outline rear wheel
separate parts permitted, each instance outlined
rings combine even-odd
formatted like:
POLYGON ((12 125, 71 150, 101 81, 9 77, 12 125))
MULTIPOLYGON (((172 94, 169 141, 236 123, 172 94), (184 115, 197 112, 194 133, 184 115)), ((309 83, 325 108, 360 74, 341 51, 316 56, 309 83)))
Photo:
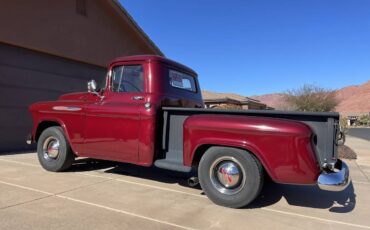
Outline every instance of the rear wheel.
POLYGON ((201 187, 208 197, 216 204, 228 207, 237 208, 246 206, 256 198, 260 192, 263 185, 263 170, 261 164, 253 155, 246 151, 239 149, 227 147, 210 147, 204 154, 200 161, 198 171, 198 175, 201 187))
POLYGON ((50 127, 44 130, 41 134, 38 140, 37 147, 38 159, 43 168, 49 171, 57 172, 67 170, 71 166, 73 162, 75 157, 65 136, 62 128, 57 126, 53 126, 55 127, 50 127))

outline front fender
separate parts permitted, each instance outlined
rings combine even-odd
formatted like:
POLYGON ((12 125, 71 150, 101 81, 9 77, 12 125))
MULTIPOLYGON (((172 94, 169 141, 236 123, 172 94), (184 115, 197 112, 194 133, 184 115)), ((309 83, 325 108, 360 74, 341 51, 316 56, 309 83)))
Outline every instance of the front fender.
POLYGON ((271 178, 275 181, 281 183, 308 184, 315 184, 317 180, 320 170, 311 144, 312 130, 306 125, 299 122, 282 119, 232 115, 219 115, 215 114, 205 115, 193 115, 186 119, 184 123, 184 162, 186 166, 191 166, 197 149, 205 145, 214 145, 235 147, 247 150, 256 156, 260 161, 271 178))
POLYGON ((58 124, 64 131, 66 137, 73 151, 77 156, 82 149, 83 139, 82 131, 83 133, 84 115, 82 109, 84 104, 80 103, 76 103, 52 102, 33 103, 29 108, 30 113, 31 112, 33 120, 32 136, 32 140, 36 142, 36 137, 39 126, 44 122, 48 122, 58 124))

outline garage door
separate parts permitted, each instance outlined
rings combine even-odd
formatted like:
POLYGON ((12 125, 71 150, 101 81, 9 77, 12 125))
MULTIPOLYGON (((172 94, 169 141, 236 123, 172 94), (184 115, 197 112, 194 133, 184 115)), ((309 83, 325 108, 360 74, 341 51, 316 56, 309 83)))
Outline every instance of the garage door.
POLYGON ((0 43, 0 153, 30 149, 35 147, 25 145, 25 139, 32 127, 32 122, 31 117, 28 111, 28 106, 34 102, 46 100, 55 100, 62 94, 69 92, 86 91, 86 84, 89 79, 99 79, 105 76, 105 69, 103 68, 74 61, 21 48, 11 46, 0 43))

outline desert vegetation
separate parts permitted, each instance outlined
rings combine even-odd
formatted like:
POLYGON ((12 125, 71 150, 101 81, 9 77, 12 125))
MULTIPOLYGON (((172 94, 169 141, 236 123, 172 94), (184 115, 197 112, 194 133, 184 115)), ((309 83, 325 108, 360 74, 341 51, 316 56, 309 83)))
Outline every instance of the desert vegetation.
POLYGON ((338 102, 335 95, 335 91, 327 89, 314 85, 306 84, 301 87, 294 89, 288 90, 283 97, 287 105, 289 110, 303 111, 308 112, 326 112, 333 111, 338 104, 338 102))
POLYGON ((362 115, 358 118, 359 119, 355 121, 355 125, 358 126, 370 126, 370 118, 369 114, 365 114, 367 115, 362 115))

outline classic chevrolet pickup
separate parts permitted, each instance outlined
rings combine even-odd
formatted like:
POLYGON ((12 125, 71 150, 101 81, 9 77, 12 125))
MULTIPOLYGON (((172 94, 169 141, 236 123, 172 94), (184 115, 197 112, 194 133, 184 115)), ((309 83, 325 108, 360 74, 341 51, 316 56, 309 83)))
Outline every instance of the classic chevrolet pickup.
POLYGON ((96 82, 92 79, 88 84, 88 92, 75 93, 63 95, 56 101, 33 103, 29 109, 32 114, 34 126, 27 143, 37 142, 37 151, 40 164, 48 171, 63 171, 69 168, 76 157, 88 157, 130 163, 145 166, 155 166, 164 169, 185 172, 193 171, 196 176, 189 179, 189 184, 193 185, 198 183, 210 199, 217 204, 236 208, 245 206, 257 197, 263 185, 264 177, 267 176, 277 183, 316 185, 325 190, 341 191, 350 183, 348 167, 337 157, 337 146, 343 142, 343 136, 338 126, 339 115, 335 113, 313 113, 249 110, 232 111, 228 110, 204 109, 201 93, 196 73, 188 67, 163 57, 146 55, 117 58, 111 62, 106 77, 98 80, 101 82, 99 90, 96 82))

